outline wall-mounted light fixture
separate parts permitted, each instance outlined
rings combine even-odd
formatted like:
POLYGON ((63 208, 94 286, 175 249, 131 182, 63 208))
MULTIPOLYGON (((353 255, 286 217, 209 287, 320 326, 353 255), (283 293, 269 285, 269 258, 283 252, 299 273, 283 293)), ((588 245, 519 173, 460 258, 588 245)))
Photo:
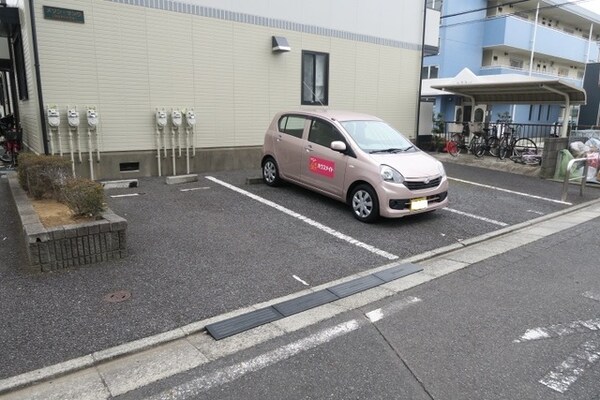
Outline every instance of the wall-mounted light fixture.
POLYGON ((285 37, 276 36, 272 36, 272 51, 275 52, 289 52, 291 49, 287 40, 285 37))

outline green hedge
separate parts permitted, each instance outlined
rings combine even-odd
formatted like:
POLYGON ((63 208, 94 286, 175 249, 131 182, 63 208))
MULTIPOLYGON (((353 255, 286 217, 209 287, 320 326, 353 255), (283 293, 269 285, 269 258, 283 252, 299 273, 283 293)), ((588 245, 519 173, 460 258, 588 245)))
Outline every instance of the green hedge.
POLYGON ((97 217, 101 214, 105 207, 104 200, 104 190, 101 184, 88 179, 77 178, 68 180, 62 189, 62 201, 77 215, 84 216, 97 217))
POLYGON ((71 164, 70 160, 57 156, 36 155, 31 153, 24 153, 19 156, 19 164, 17 169, 19 181, 24 190, 28 192, 34 199, 52 198, 66 204, 75 215, 82 215, 98 217, 104 209, 104 190, 99 183, 86 179, 72 179, 71 164))

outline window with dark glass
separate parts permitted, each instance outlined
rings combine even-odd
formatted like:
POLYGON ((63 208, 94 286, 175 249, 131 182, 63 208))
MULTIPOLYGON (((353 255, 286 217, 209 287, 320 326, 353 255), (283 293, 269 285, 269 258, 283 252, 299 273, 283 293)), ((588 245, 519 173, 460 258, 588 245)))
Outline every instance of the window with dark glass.
POLYGON ((302 95, 301 104, 306 105, 317 105, 321 104, 328 105, 328 86, 329 54, 306 51, 302 51, 302 95))
POLYGON ((335 127, 328 123, 318 119, 312 121, 309 133, 308 140, 310 142, 321 145, 326 147, 330 147, 332 141, 344 141, 343 137, 335 127))
POLYGON ((280 119, 279 124, 279 131, 290 135, 298 138, 302 138, 302 136, 306 119, 304 117, 291 115, 289 116, 285 116, 280 119))

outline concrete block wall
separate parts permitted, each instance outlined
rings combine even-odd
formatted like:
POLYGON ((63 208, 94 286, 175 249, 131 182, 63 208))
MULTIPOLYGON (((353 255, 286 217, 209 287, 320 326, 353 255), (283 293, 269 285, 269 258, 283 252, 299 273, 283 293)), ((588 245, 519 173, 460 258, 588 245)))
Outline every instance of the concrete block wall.
POLYGON ((109 210, 103 213, 101 220, 49 228, 43 226, 24 190, 20 186, 15 173, 8 176, 10 187, 21 221, 27 259, 26 268, 33 272, 45 272, 108 261, 116 260, 127 256, 127 221, 109 210))
POLYGON ((558 156, 559 152, 564 149, 568 148, 568 138, 546 138, 544 141, 544 148, 542 156, 542 165, 540 171, 540 177, 546 179, 550 179, 554 177, 558 156))

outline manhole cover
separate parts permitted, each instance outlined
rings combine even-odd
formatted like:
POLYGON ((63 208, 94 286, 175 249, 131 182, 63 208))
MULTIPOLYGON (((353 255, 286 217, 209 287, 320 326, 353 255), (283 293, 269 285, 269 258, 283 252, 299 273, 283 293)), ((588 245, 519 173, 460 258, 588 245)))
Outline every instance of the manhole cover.
POLYGON ((110 293, 104 296, 104 301, 112 303, 116 303, 121 302, 127 300, 131 297, 131 293, 130 292, 125 290, 121 290, 116 292, 110 293))

